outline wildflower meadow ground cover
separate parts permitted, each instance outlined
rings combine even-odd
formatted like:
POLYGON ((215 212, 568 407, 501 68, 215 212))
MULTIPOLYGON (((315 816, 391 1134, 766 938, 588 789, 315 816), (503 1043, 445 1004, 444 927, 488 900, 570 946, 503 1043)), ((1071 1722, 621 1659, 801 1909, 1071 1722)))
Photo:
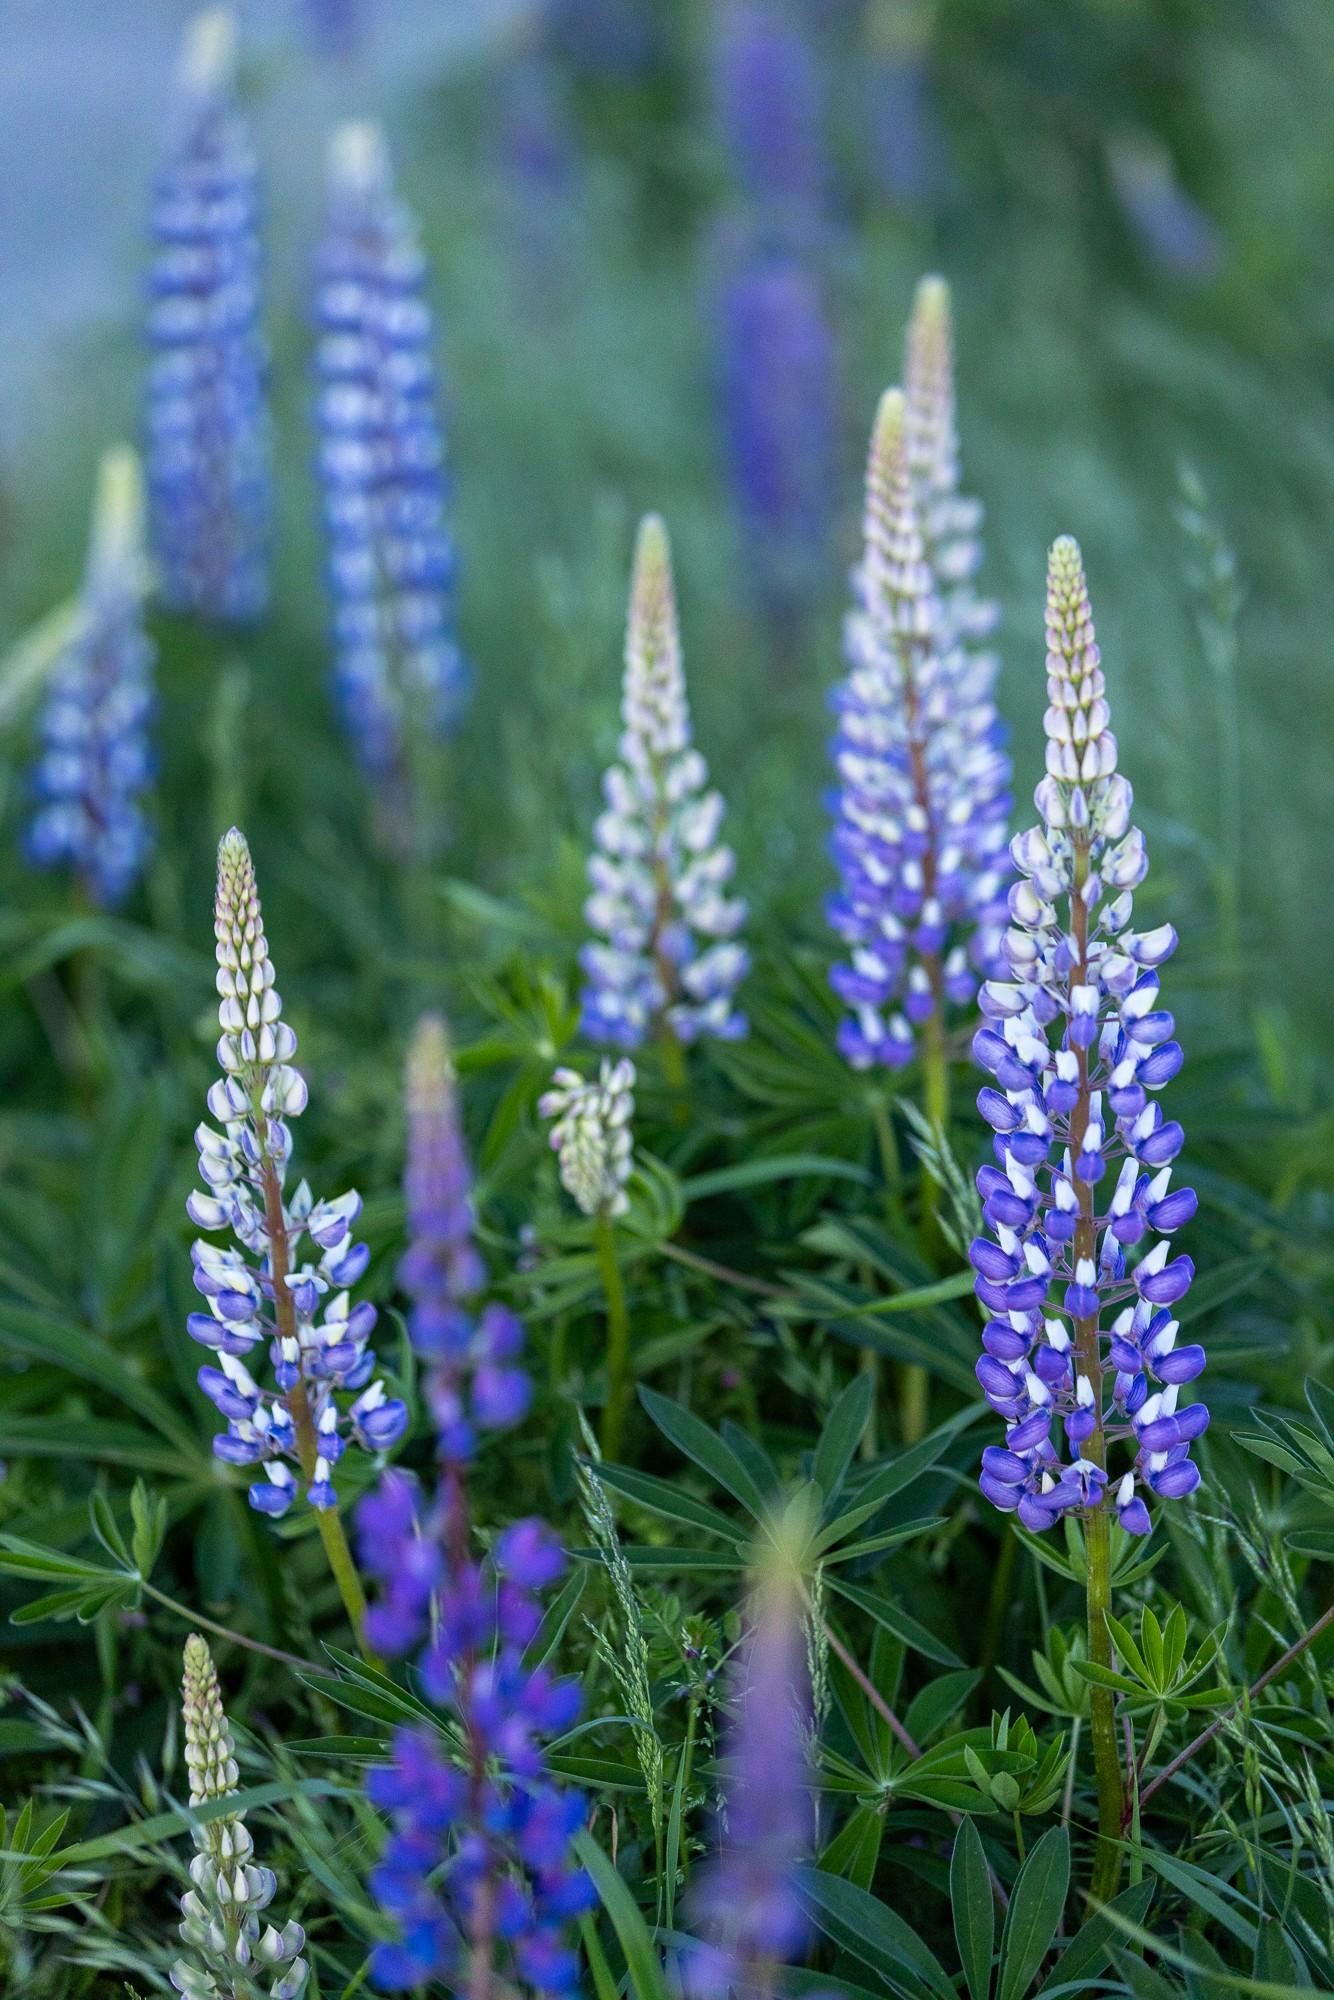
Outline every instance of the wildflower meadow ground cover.
MULTIPOLYGON (((155 157, 84 191, 117 279, 112 299, 61 324, 0 430, 0 1992, 42 2000, 341 2000, 374 1992, 654 2000, 1310 2000, 1334 1990, 1334 1460, 1330 850, 1329 327, 1334 24, 1320 1, 540 0, 418 17, 383 0, 259 2, 173 18, 174 63, 148 34, 118 119, 155 157)), ((72 80, 53 16, 44 85, 57 107, 72 80)))

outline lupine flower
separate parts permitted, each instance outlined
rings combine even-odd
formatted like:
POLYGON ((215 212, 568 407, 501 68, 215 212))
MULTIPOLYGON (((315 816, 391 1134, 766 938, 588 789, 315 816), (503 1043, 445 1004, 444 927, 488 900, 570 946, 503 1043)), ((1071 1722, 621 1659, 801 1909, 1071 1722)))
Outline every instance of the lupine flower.
POLYGON ((639 529, 630 599, 622 700, 621 760, 604 777, 606 808, 596 823, 585 918, 600 940, 585 945, 580 960, 588 981, 582 996, 582 1028, 594 1042, 634 1049, 660 1023, 682 1044, 706 1037, 733 1039, 745 1034, 746 1018, 735 1009, 734 994, 749 965, 749 955, 737 938, 747 905, 726 893, 734 868, 733 851, 718 838, 725 809, 720 793, 708 788, 708 764, 692 745, 668 539, 662 520, 649 515, 639 529))
POLYGON ((73 636, 52 679, 41 725, 41 754, 33 777, 38 803, 27 837, 28 854, 38 866, 71 865, 89 899, 103 908, 123 902, 140 874, 151 845, 151 830, 142 801, 155 769, 148 731, 154 708, 152 677, 154 650, 143 628, 141 608, 145 582, 142 492, 138 462, 132 450, 120 449, 106 454, 100 470, 88 560, 73 636))
POLYGON ((825 165, 820 131, 821 113, 819 80, 810 42, 781 0, 735 0, 720 9, 716 56, 716 85, 720 124, 732 171, 742 195, 771 225, 780 222, 788 229, 802 229, 810 222, 824 195, 825 165))
POLYGON ((216 1051, 223 1074, 208 1093, 208 1108, 222 1130, 204 1122, 195 1131, 204 1189, 192 1194, 186 1207, 193 1223, 209 1232, 229 1231, 236 1243, 223 1248, 202 1239, 193 1245, 194 1281, 209 1309, 189 1315, 189 1334, 215 1354, 218 1365, 200 1367, 198 1384, 228 1422, 213 1449, 226 1464, 263 1466, 266 1477, 249 1487, 250 1505, 271 1516, 284 1514, 298 1491, 296 1464, 313 1507, 335 1507, 332 1473, 350 1438, 371 1454, 389 1448, 407 1428, 405 1404, 387 1396, 367 1343, 378 1316, 370 1302, 353 1303, 350 1289, 365 1272, 370 1252, 351 1235, 362 1205, 357 1191, 316 1202, 304 1180, 289 1197, 284 1191, 292 1140, 288 1122, 307 1106, 306 1082, 292 1064, 297 1038, 282 1017, 250 853, 243 835, 234 827, 220 842, 215 920, 221 1035, 216 1051), (267 1341, 274 1386, 262 1387, 247 1365, 267 1341))
POLYGON ((451 1716, 459 1742, 418 1727, 397 1732, 392 1763, 371 1773, 367 1790, 394 1823, 371 1884, 399 1936, 375 1951, 371 1975, 382 1990, 400 1990, 438 1979, 490 1992, 490 1975, 544 1992, 569 1992, 577 1980, 577 1961, 563 1939, 568 1921, 592 1905, 591 1885, 569 1862, 569 1842, 585 1816, 580 1796, 556 1788, 547 1776, 541 1738, 568 1729, 579 1711, 578 1689, 523 1660, 542 1618, 537 1595, 560 1576, 565 1561, 555 1536, 541 1520, 520 1520, 498 1536, 484 1559, 474 1549, 466 1478, 479 1431, 510 1429, 527 1410, 528 1380, 519 1363, 523 1332, 515 1317, 494 1303, 473 1311, 485 1274, 473 1244, 467 1160, 458 1126, 453 1073, 443 1024, 428 1017, 417 1031, 408 1068, 409 1155, 406 1184, 410 1245, 400 1276, 413 1303, 409 1324, 436 1423, 440 1480, 433 1506, 425 1513, 410 1482, 392 1473, 358 1511, 364 1567, 382 1580, 382 1600, 371 1610, 367 1632, 384 1652, 400 1655, 420 1647, 419 1670, 425 1692, 451 1716))
POLYGON ((690 1896, 690 1914, 704 1941, 686 1960, 685 1985, 691 2000, 724 2000, 729 1992, 772 1995, 777 1968, 804 1953, 811 1929, 796 1892, 795 1872, 809 1851, 813 1831, 809 1763, 813 1725, 802 1622, 791 1573, 772 1557, 754 1589, 726 1749, 725 1818, 719 1854, 700 1871, 690 1896))
POLYGON ((433 324, 424 293, 426 271, 414 220, 395 193, 387 148, 378 126, 357 122, 340 128, 330 148, 328 217, 317 292, 319 463, 334 619, 335 691, 351 743, 368 776, 390 787, 405 785, 416 737, 438 741, 457 718, 466 676, 454 629, 454 551, 447 527, 444 443, 437 411, 438 385, 432 354, 433 324))
POLYGON ((748 567, 763 610, 780 632, 809 600, 823 572, 834 518, 838 421, 834 343, 819 279, 807 260, 780 243, 764 241, 748 227, 725 231, 719 245, 718 315, 720 339, 720 385, 728 469, 747 548, 748 567))
POLYGON ((970 653, 965 643, 969 544, 962 525, 973 518, 953 494, 953 429, 946 346, 931 369, 915 354, 918 385, 911 416, 902 391, 886 391, 877 414, 867 470, 864 557, 855 578, 857 603, 845 626, 849 673, 833 699, 839 722, 832 751, 838 780, 832 850, 843 884, 827 908, 831 926, 850 948, 849 960, 833 968, 830 984, 851 1011, 839 1029, 838 1048, 854 1067, 901 1066, 915 1053, 915 1030, 929 1023, 938 1035, 947 1008, 968 1006, 976 992, 977 972, 992 967, 996 945, 995 905, 1003 883, 1008 772, 990 688, 995 663, 970 653), (923 529, 931 520, 937 558, 959 581, 943 606, 923 529))
MULTIPOLYGON (((291 1920, 281 1931, 260 1919, 276 1892, 276 1875, 253 1862, 254 1843, 240 1813, 211 1818, 195 1832, 196 1854, 190 1868, 192 1888, 182 1897, 180 1935, 188 1953, 171 1966, 171 1985, 188 2000, 294 2000, 305 1988, 309 1967, 300 1955, 306 1938, 302 1926, 291 1920)), ((197 1807, 237 1792, 238 1772, 231 1735, 210 1650, 202 1637, 192 1634, 185 1642, 182 1693, 182 1717, 190 1806, 197 1807)))
POLYGON ((977 1184, 992 1235, 971 1245, 978 1297, 990 1315, 976 1372, 988 1401, 1006 1421, 1006 1442, 983 1453, 982 1491, 1033 1530, 1048 1528, 1061 1514, 1101 1506, 1110 1490, 1122 1527, 1147 1534, 1151 1522, 1142 1491, 1179 1499, 1199 1484, 1189 1446, 1210 1421, 1204 1403, 1181 1404, 1180 1393, 1206 1365, 1202 1347, 1179 1343, 1174 1308, 1195 1275, 1190 1257, 1170 1254, 1170 1236, 1196 1212, 1194 1191, 1171 1188, 1171 1165, 1184 1143, 1181 1125, 1165 1118, 1155 1095, 1182 1067, 1172 1016, 1160 1004, 1158 968, 1177 946, 1173 927, 1134 931, 1132 899, 1148 868, 1143 835, 1131 823, 1132 788, 1120 773, 1079 548, 1064 537, 1051 550, 1047 602, 1047 773, 1034 796, 1042 824, 1016 837, 1010 850, 1022 878, 1010 891, 1011 926, 1004 941, 1011 977, 984 984, 974 1054, 996 1081, 979 1094, 978 1108, 995 1133, 996 1165, 981 1168, 977 1184), (1108 1467, 1107 1445, 1124 1445, 1134 1463, 1123 1472, 1108 1467), (1051 1434, 1058 1422, 1066 1434, 1067 1458, 1051 1434))
POLYGON ((255 163, 234 88, 236 30, 233 14, 219 7, 197 16, 187 33, 179 87, 178 128, 173 149, 155 188, 152 211, 153 258, 148 333, 153 352, 147 384, 148 477, 152 539, 165 600, 171 607, 227 624, 256 618, 266 605, 270 479, 264 348, 259 324, 260 272, 255 163))
POLYGON ((552 1148, 558 1153, 561 1182, 585 1215, 614 1217, 625 1212, 630 1204, 625 1189, 632 1169, 635 1066, 624 1057, 613 1064, 604 1058, 597 1081, 586 1081, 573 1069, 562 1067, 553 1072, 553 1087, 539 1099, 539 1114, 555 1121, 549 1138, 552 1148))
POLYGON ((302 0, 310 31, 317 47, 335 56, 347 58, 364 38, 366 31, 367 0, 302 0))

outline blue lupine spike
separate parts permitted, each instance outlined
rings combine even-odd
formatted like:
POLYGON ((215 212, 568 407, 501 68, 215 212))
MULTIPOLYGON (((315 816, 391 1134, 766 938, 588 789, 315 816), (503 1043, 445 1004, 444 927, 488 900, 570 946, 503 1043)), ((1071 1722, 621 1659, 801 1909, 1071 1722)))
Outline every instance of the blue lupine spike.
POLYGON ((809 225, 824 196, 825 162, 821 133, 820 81, 810 41, 794 16, 772 0, 731 0, 719 8, 715 63, 718 112, 729 161, 741 194, 773 225, 800 231, 809 225))
POLYGON ((319 465, 333 606, 334 680, 340 711, 355 752, 370 778, 390 786, 404 783, 414 735, 438 741, 456 722, 467 680, 454 629, 455 556, 446 521, 445 455, 432 351, 432 317, 424 297, 426 271, 412 215, 395 194, 387 148, 378 126, 358 122, 339 129, 331 146, 327 229, 320 261, 317 300, 319 465))
POLYGON ((151 534, 164 599, 170 607, 224 624, 247 623, 261 614, 267 600, 270 493, 270 447, 260 315, 260 267, 256 168, 234 86, 236 30, 233 14, 220 7, 197 16, 187 32, 179 83, 176 138, 153 195, 146 432, 151 534))
POLYGON ((1166 1499, 1186 1496, 1200 1480, 1189 1445, 1209 1424, 1204 1404, 1179 1405, 1179 1391, 1204 1369, 1203 1349, 1178 1344, 1173 1309, 1194 1279, 1189 1256, 1170 1257, 1168 1234, 1190 1221, 1196 1206, 1192 1190, 1170 1191, 1171 1166, 1183 1136, 1151 1097, 1180 1067, 1169 1014, 1158 1007, 1158 968, 1176 948, 1173 926, 1132 931, 1132 895, 1148 871, 1143 836, 1130 824, 1131 788, 1120 774, 1080 551, 1064 537, 1051 548, 1047 604, 1047 772, 1034 797, 1043 824, 1015 838, 1010 849, 1020 877, 1009 894, 1011 926, 1003 942, 1010 977, 985 983, 975 1055, 1002 1088, 984 1088, 978 1106, 995 1133, 996 1165, 981 1168, 977 1186, 995 1243, 979 1238, 972 1247, 978 1297, 990 1315, 976 1372, 987 1400, 1007 1422, 1006 1449, 987 1448, 980 1483, 985 1496, 1035 1530, 1103 1503, 1110 1491, 1123 1528, 1144 1535, 1152 1523, 1139 1486, 1166 1499), (1134 1464, 1123 1472, 1108 1468, 1108 1445, 1128 1445, 1134 1464), (1116 1184, 1100 1203, 1095 1190, 1119 1157, 1116 1184), (1060 1420, 1071 1456, 1064 1461, 1050 1432, 1060 1420))
POLYGON ((33 780, 38 803, 27 833, 27 852, 38 866, 70 865, 89 899, 102 908, 123 903, 141 873, 153 838, 143 802, 155 768, 148 732, 154 709, 152 676, 154 650, 143 629, 141 609, 146 580, 142 484, 137 456, 124 446, 106 454, 100 468, 87 566, 71 639, 50 683, 40 728, 41 750, 33 780))
POLYGON ((749 954, 737 938, 747 906, 727 893, 735 858, 719 836, 725 808, 719 792, 708 788, 708 766, 692 742, 667 530, 658 516, 643 520, 637 540, 626 637, 620 758, 604 775, 605 809, 597 821, 584 916, 597 937, 580 955, 587 981, 582 998, 582 1030, 596 1043, 634 1049, 660 1023, 683 1044, 710 1037, 734 1039, 746 1033, 745 1017, 736 1009, 734 995, 749 966, 749 954))
POLYGON ((356 1191, 315 1203, 306 1184, 284 1192, 292 1139, 288 1122, 307 1106, 307 1084, 292 1063, 297 1038, 282 1016, 250 852, 243 835, 233 827, 220 841, 215 916, 221 1078, 208 1091, 208 1108, 220 1129, 202 1122, 195 1133, 203 1185, 186 1203, 190 1219, 205 1232, 230 1232, 238 1247, 195 1242, 193 1282, 209 1310, 189 1315, 188 1333, 218 1356, 219 1367, 202 1366, 198 1385, 229 1422, 213 1448, 223 1463, 263 1467, 265 1477, 249 1488, 251 1506, 272 1516, 285 1513, 298 1492, 292 1465, 300 1466, 298 1423, 309 1423, 315 1455, 306 1498, 318 1509, 336 1506, 331 1472, 350 1440, 372 1454, 389 1448, 407 1429, 407 1407, 386 1395, 367 1342, 377 1319, 372 1305, 351 1303, 350 1289, 365 1271, 370 1252, 351 1237, 362 1202, 356 1191), (247 1366, 267 1342, 275 1387, 262 1387, 247 1366), (291 1300, 290 1330, 282 1331, 278 1284, 291 1300), (304 1237, 310 1237, 311 1255, 297 1261, 304 1237))
POLYGON ((439 1479, 432 1509, 423 1515, 412 1484, 393 1473, 358 1511, 363 1564, 382 1586, 366 1628, 375 1645, 394 1656, 417 1650, 422 1687, 452 1718, 458 1740, 438 1730, 400 1729, 390 1763, 370 1772, 368 1793, 393 1824, 370 1885, 398 1934, 372 1954, 372 1977, 381 1990, 398 1991, 438 1979, 489 1992, 491 1970, 508 1987, 567 1993, 576 1983, 577 1961, 565 1942, 567 1923, 595 1901, 590 1883, 571 1862, 568 1847, 585 1814, 579 1794, 556 1787, 548 1773, 541 1739, 570 1728, 579 1712, 578 1688, 524 1662, 542 1618, 538 1597, 565 1567, 559 1543, 543 1521, 522 1520, 499 1534, 485 1558, 475 1554, 467 1478, 479 1430, 509 1430, 528 1407, 529 1381, 519 1362, 523 1334, 514 1316, 495 1304, 473 1309, 486 1274, 473 1244, 468 1165, 458 1121, 453 1069, 444 1024, 429 1016, 418 1027, 409 1058, 407 1203, 410 1243, 400 1276, 412 1302, 408 1328, 424 1369, 436 1429, 439 1479))

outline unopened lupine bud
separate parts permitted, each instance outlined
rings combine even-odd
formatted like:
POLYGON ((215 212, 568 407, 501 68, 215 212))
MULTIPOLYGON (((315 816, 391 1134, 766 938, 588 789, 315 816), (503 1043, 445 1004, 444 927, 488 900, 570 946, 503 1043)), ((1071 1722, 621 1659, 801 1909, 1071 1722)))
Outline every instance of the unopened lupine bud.
POLYGON ((1154 970, 1176 947, 1171 925, 1134 935, 1131 890, 1145 875, 1144 838, 1129 822, 1131 787, 1121 778, 1080 552, 1064 537, 1051 550, 1047 611, 1047 772, 1035 795, 1045 825, 1015 838, 1010 853, 1022 879, 1011 892, 1005 951, 1011 978, 988 981, 980 1001, 987 1021, 973 1042, 977 1060, 996 1080, 979 1094, 978 1108, 993 1130, 997 1164, 981 1168, 977 1184, 992 1236, 971 1246, 978 1297, 990 1316, 976 1373, 988 1400, 1007 1422, 1006 1448, 984 1452, 981 1490, 1033 1530, 1048 1527, 1063 1513, 1100 1506, 1109 1490, 1123 1528, 1140 1535, 1151 1528, 1140 1486, 1165 1498, 1183 1497, 1199 1482, 1189 1445, 1208 1425, 1205 1405, 1178 1406, 1178 1389, 1204 1369, 1203 1349, 1176 1346, 1175 1306, 1194 1279, 1190 1257, 1171 1257, 1168 1236, 1195 1214, 1194 1191, 1171 1188, 1171 1165, 1185 1136, 1151 1096, 1177 1073, 1182 1059, 1154 970), (1123 1442, 1135 1461, 1109 1488, 1105 1462, 1123 1442), (1073 1459, 1064 1461, 1050 1431, 1060 1421, 1073 1459))
POLYGON ((236 17, 223 6, 199 14, 187 29, 180 75, 175 146, 155 188, 152 210, 153 257, 148 330, 152 353, 147 390, 147 453, 152 539, 167 604, 217 622, 247 622, 260 614, 267 598, 267 548, 270 505, 269 443, 264 384, 265 355, 259 321, 260 267, 255 168, 246 125, 235 96, 236 17))
POLYGON ((857 602, 845 625, 849 673, 833 699, 839 722, 832 750, 838 779, 832 850, 843 884, 828 906, 830 925, 851 950, 830 975, 833 988, 850 1010, 839 1031, 839 1049, 855 1067, 900 1066, 911 1058, 921 1024, 974 997, 978 974, 995 970, 1005 911, 1005 829, 1009 806, 1009 767, 992 691, 998 662, 977 644, 994 627, 994 607, 975 598, 970 580, 981 557, 978 505, 959 496, 948 294, 941 280, 923 281, 908 339, 907 393, 890 389, 879 404, 867 467, 863 559, 854 578, 857 602))
POLYGON ((562 1183, 585 1215, 617 1216, 629 1207, 626 1185, 632 1169, 635 1066, 625 1057, 613 1064, 604 1058, 597 1081, 586 1081, 574 1070, 562 1067, 554 1071, 553 1086, 539 1101, 540 1115, 554 1120, 549 1142, 558 1155, 562 1183))
POLYGON ((667 531, 656 515, 641 524, 636 550, 627 629, 619 762, 604 777, 605 809, 596 823, 585 917, 598 939, 584 947, 580 960, 587 979, 582 998, 583 1031, 595 1042, 634 1049, 659 1022, 684 1044, 703 1037, 737 1038, 747 1026, 734 1004, 735 990, 748 968, 749 955, 737 936, 746 913, 745 904, 727 893, 734 867, 732 851, 719 839, 724 801, 708 784, 708 767, 692 744, 667 531))
POLYGON ((275 1517, 287 1511, 297 1491, 292 1465, 302 1466, 303 1426, 316 1453, 306 1495, 317 1508, 337 1504, 331 1474, 349 1439, 374 1454, 400 1438, 408 1420, 404 1403, 387 1397, 368 1341, 377 1317, 370 1303, 352 1304, 350 1289, 367 1267, 369 1251, 351 1236, 362 1202, 356 1191, 317 1203, 304 1180, 290 1196, 284 1192, 292 1138, 287 1123, 307 1105, 306 1081, 292 1065, 297 1038, 282 1016, 250 852, 244 836, 233 827, 220 841, 215 918, 220 1037, 216 1054, 223 1074, 208 1093, 208 1108, 220 1129, 203 1122, 195 1133, 204 1188, 190 1195, 186 1212, 206 1232, 230 1231, 238 1247, 221 1248, 202 1240, 193 1245, 194 1282, 208 1309, 188 1316, 187 1331, 216 1355, 218 1365, 200 1367, 199 1386, 228 1421, 213 1450, 228 1465, 263 1465, 266 1477, 249 1488, 251 1506, 275 1517), (262 1387, 247 1364, 267 1343, 275 1387, 262 1387), (298 1262, 303 1237, 310 1238, 311 1255, 298 1262))
POLYGON ((455 555, 446 520, 446 472, 425 265, 413 216, 396 194, 387 146, 379 126, 358 121, 336 131, 330 148, 327 222, 316 295, 319 459, 333 617, 335 692, 352 747, 369 776, 384 783, 403 784, 417 731, 430 740, 443 736, 458 718, 467 678, 454 627, 455 555))
POLYGON ((151 829, 142 802, 155 768, 148 732, 154 706, 152 679, 154 649, 144 630, 141 610, 146 578, 142 486, 137 456, 123 446, 106 454, 100 468, 88 559, 72 639, 52 678, 41 722, 41 753, 33 776, 37 807, 27 835, 27 853, 38 866, 71 865, 90 900, 104 908, 120 905, 140 875, 151 844, 151 829))
MULTIPOLYGON (((223 1814, 198 1825, 195 1832, 196 1853, 190 1867, 191 1889, 182 1897, 180 1935, 188 1953, 173 1964, 170 1975, 173 1986, 188 2000, 294 2000, 304 1990, 309 1968, 300 1955, 306 1938, 302 1927, 293 1921, 280 1930, 260 1920, 278 1887, 273 1871, 254 1865, 252 1840, 241 1814, 223 1814)), ((182 1722, 191 1807, 199 1807, 227 1797, 237 1791, 238 1775, 232 1739, 210 1650, 201 1636, 193 1635, 185 1642, 182 1693, 182 1722)))

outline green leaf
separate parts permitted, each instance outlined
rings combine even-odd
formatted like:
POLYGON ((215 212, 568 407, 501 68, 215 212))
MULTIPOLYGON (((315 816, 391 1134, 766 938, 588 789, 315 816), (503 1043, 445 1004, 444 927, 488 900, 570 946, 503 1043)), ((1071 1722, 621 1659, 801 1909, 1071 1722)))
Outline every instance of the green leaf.
POLYGON ((743 1539, 742 1533, 734 1522, 711 1505, 683 1492, 666 1480, 623 1466, 606 1462, 589 1463, 589 1470, 605 1484, 665 1518, 698 1528, 737 1544, 743 1539))
POLYGON ((147 1578, 151 1573, 161 1549, 167 1526, 167 1504, 164 1497, 151 1495, 143 1479, 136 1479, 131 1493, 132 1541, 134 1563, 141 1577, 147 1578))
POLYGON ((997 2000, 1022 2000, 1053 1942, 1062 1918, 1070 1878, 1070 1847, 1068 1831, 1063 1825, 1050 1829, 1031 1851, 1016 1880, 1003 1932, 997 2000))
POLYGON ((1109 1960, 1113 1943, 1119 1933, 1108 1911, 1122 1915, 1133 1925, 1142 1925, 1153 1897, 1154 1885, 1150 1882, 1142 1882, 1127 1889, 1089 1917, 1060 1956, 1038 1992, 1039 1996, 1059 1987, 1082 1992, 1084 1982, 1096 1976, 1109 1960))
POLYGON ((639 1394, 641 1404, 658 1429, 686 1456, 692 1460, 757 1518, 763 1517, 768 1507, 767 1498, 747 1467, 721 1436, 681 1404, 646 1387, 640 1387, 639 1394))
POLYGON ((173 1445, 188 1453, 198 1452, 198 1439, 171 1405, 145 1382, 142 1376, 117 1354, 104 1338, 62 1320, 6 1302, 0 1310, 0 1349, 26 1360, 60 1367, 109 1394, 146 1421, 173 1445))
POLYGON ((827 1418, 817 1445, 810 1473, 828 1505, 835 1499, 842 1485, 865 1427, 874 1395, 874 1380, 869 1373, 862 1371, 853 1377, 836 1401, 827 1418))
POLYGON ((799 1896, 824 1934, 875 1971, 895 1993, 916 2000, 924 1993, 939 1996, 939 2000, 954 2000, 952 1984, 932 1952, 905 1920, 869 1892, 843 1879, 809 1867, 800 1869, 795 1879, 799 1896))
POLYGON ((846 1579, 829 1572, 826 1580, 831 1589, 855 1605, 907 1646, 939 1664, 960 1669, 964 1663, 956 1653, 897 1605, 846 1579))
POLYGON ((868 1187, 874 1178, 866 1169, 846 1161, 814 1154, 789 1155, 753 1158, 731 1167, 693 1177, 681 1182, 681 1193, 688 1203, 781 1180, 816 1178, 843 1179, 868 1187))
POLYGON ((1183 1896, 1207 1913, 1250 1951, 1254 1951, 1258 1934, 1256 1926, 1238 1913, 1239 1896, 1236 1887, 1194 1865, 1146 1846, 1142 1851, 1144 1861, 1183 1896))
POLYGON ((574 1850, 594 1885, 620 1942, 633 1992, 639 2000, 670 2000, 656 1944, 627 1884, 599 1844, 585 1828, 574 1835, 574 1850))
POLYGON ((972 1818, 964 1817, 957 1832, 950 1865, 950 1895, 956 1941, 971 2000, 989 2000, 995 1938, 995 1912, 993 1892, 981 1840, 972 1818))
POLYGON ((1112 1947, 1109 1954, 1113 1964, 1134 2000, 1179 2000, 1179 1990, 1159 1973, 1124 1949, 1112 1947))
MULTIPOLYGON (((624 1544, 621 1552, 628 1566, 635 1571, 661 1571, 673 1573, 734 1573, 746 1567, 743 1553, 673 1546, 624 1544)), ((601 1551, 594 1548, 580 1548, 571 1552, 579 1561, 601 1564, 605 1560, 601 1551)))
POLYGON ((124 1571, 133 1568, 131 1556, 115 1518, 114 1512, 103 1490, 99 1488, 91 1494, 89 1502, 90 1520, 96 1537, 112 1558, 124 1571))

